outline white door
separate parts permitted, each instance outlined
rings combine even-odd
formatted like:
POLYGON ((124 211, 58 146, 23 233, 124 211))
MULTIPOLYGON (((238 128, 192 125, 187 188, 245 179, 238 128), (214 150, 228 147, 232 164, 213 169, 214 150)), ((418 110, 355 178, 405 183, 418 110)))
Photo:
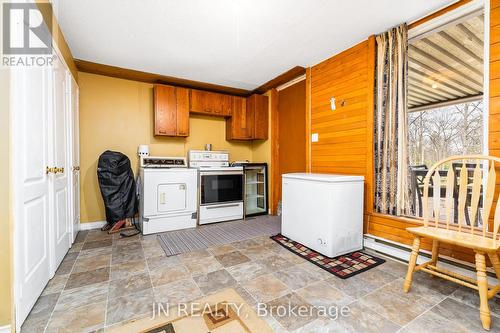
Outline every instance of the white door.
POLYGON ((71 228, 70 211, 70 194, 71 188, 69 180, 69 175, 72 167, 68 165, 71 143, 69 139, 69 111, 66 92, 67 87, 66 74, 66 68, 57 56, 53 64, 53 101, 52 124, 53 128, 50 132, 53 137, 52 153, 53 159, 53 164, 57 169, 54 178, 52 191, 53 205, 53 213, 51 217, 53 227, 51 233, 53 240, 52 244, 53 254, 52 267, 54 271, 58 267, 68 250, 70 245, 71 228))
POLYGON ((13 134, 14 149, 13 156, 13 180, 15 235, 15 261, 16 327, 20 327, 51 276, 50 263, 49 232, 50 194, 50 177, 54 176, 46 172, 46 168, 51 166, 49 158, 50 140, 48 136, 50 105, 50 68, 20 67, 12 69, 12 79, 11 83, 13 134))
POLYGON ((72 188, 72 212, 71 216, 72 220, 72 242, 74 242, 79 231, 80 215, 80 168, 79 145, 79 92, 77 84, 73 77, 68 73, 71 88, 69 97, 70 101, 71 126, 72 140, 71 165, 72 163, 72 182, 71 180, 72 188))

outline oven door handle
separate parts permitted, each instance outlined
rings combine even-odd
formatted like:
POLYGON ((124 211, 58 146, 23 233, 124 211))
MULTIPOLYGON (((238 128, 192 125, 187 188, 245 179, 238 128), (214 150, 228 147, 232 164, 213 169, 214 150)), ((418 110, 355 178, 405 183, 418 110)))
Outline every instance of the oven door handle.
POLYGON ((201 173, 200 171, 200 176, 221 175, 239 175, 243 176, 244 175, 243 171, 202 171, 201 173))
POLYGON ((221 205, 213 206, 205 206, 207 210, 210 209, 215 209, 224 208, 235 207, 240 206, 240 203, 236 203, 234 204, 221 205))

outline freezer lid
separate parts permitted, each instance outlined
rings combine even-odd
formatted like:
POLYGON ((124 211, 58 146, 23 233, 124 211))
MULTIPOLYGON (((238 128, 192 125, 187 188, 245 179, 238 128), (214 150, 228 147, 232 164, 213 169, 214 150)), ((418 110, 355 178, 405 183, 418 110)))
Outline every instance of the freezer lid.
POLYGON ((289 173, 282 175, 283 179, 296 179, 314 181, 334 183, 339 182, 364 182, 364 176, 352 175, 331 174, 309 173, 289 173))

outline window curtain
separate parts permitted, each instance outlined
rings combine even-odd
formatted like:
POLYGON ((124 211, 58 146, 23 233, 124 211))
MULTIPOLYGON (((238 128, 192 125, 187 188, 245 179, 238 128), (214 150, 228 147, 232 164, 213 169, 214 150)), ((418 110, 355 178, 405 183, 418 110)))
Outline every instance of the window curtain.
POLYGON ((409 156, 408 158, 407 105, 408 48, 407 25, 403 24, 377 36, 376 41, 377 48, 376 63, 374 138, 375 193, 374 208, 376 212, 393 215, 403 215, 410 214, 411 207, 409 197, 408 176, 409 156))

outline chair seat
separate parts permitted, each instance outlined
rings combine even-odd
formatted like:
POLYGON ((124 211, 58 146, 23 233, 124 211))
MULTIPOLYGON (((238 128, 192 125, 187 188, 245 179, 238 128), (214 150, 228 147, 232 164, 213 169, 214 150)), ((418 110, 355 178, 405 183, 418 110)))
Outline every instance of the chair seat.
POLYGON ((459 232, 455 230, 451 230, 439 228, 422 226, 420 227, 412 227, 405 229, 410 233, 424 237, 436 239, 443 242, 477 250, 488 252, 495 251, 500 248, 500 240, 495 241, 491 238, 487 238, 480 235, 471 234, 466 232, 459 232))

